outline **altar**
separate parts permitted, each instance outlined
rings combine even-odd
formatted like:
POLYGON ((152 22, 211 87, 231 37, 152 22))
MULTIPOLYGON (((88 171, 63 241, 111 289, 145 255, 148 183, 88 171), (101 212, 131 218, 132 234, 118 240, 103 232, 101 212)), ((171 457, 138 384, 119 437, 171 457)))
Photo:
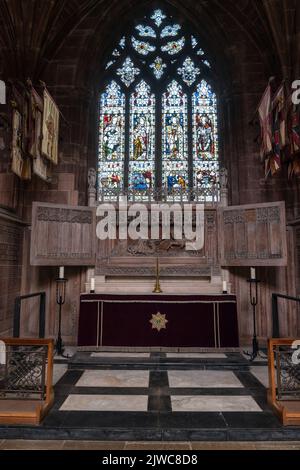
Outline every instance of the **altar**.
POLYGON ((224 348, 239 347, 239 342, 236 300, 235 295, 209 295, 141 294, 137 295, 123 294, 82 294, 80 300, 80 310, 78 336, 78 346, 101 347, 133 347, 224 348))

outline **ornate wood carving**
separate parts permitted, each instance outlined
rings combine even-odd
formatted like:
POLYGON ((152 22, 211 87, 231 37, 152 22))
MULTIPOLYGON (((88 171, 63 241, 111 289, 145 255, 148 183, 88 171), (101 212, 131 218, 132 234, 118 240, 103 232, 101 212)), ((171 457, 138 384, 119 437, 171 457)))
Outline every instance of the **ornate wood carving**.
POLYGON ((284 202, 269 203, 227 207, 219 209, 219 233, 220 255, 220 264, 223 266, 285 266, 287 262, 286 228, 285 213, 285 206, 284 202))
POLYGON ((77 207, 34 202, 33 206, 32 219, 31 248, 31 265, 46 265, 50 266, 67 265, 75 265, 87 266, 95 264, 95 212, 93 208, 75 206, 77 207))
POLYGON ((97 245, 96 264, 96 275, 119 276, 153 276, 156 256, 160 258, 161 276, 178 276, 207 277, 220 274, 217 255, 218 251, 217 222, 217 209, 208 207, 205 211, 205 224, 204 228, 205 232, 203 249, 199 251, 185 251, 185 240, 159 240, 155 241, 147 240, 142 240, 134 241, 129 239, 121 241, 115 240, 96 241, 97 245))

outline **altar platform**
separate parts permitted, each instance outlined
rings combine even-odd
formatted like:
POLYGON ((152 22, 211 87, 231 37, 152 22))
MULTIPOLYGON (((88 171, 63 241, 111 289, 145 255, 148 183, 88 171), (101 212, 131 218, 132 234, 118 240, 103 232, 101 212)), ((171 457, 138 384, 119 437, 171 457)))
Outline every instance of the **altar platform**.
POLYGON ((203 295, 189 294, 141 294, 123 293, 112 294, 96 293, 94 294, 82 294, 80 298, 80 310, 78 336, 78 346, 85 347, 107 347, 174 348, 233 348, 239 346, 238 326, 236 304, 236 297, 232 295, 212 294, 203 295))

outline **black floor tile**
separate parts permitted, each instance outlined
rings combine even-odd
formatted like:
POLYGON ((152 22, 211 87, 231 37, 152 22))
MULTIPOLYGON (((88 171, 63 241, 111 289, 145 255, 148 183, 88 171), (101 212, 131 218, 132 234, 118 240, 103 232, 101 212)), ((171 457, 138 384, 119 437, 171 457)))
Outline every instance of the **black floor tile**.
POLYGON ((262 383, 253 375, 248 371, 234 371, 235 374, 238 379, 246 389, 257 389, 262 391, 266 394, 266 390, 262 383))
POLYGON ((226 428, 226 424, 223 417, 221 413, 215 412, 174 412, 170 413, 160 413, 159 418, 159 423, 162 428, 194 429, 207 428, 226 428))
POLYGON ((168 376, 167 371, 150 371, 149 383, 149 387, 152 388, 154 388, 159 387, 157 388, 168 387, 169 385, 168 376))
POLYGON ((166 395, 157 395, 155 396, 149 396, 148 403, 148 411, 165 412, 171 412, 172 410, 171 405, 171 401, 170 396, 166 395))
POLYGON ((57 381, 56 387, 62 385, 75 385, 80 378, 84 372, 84 370, 67 370, 66 372, 58 382, 57 381))
POLYGON ((227 424, 229 428, 241 428, 239 429, 248 428, 276 428, 281 427, 281 423, 274 414, 270 411, 271 412, 242 412, 244 413, 236 412, 224 412, 222 413, 227 424))
POLYGON ((68 411, 67 419, 63 422, 65 427, 73 427, 94 428, 92 427, 106 428, 117 427, 121 429, 158 427, 158 414, 145 412, 94 412, 87 411, 83 412, 73 411, 68 411))

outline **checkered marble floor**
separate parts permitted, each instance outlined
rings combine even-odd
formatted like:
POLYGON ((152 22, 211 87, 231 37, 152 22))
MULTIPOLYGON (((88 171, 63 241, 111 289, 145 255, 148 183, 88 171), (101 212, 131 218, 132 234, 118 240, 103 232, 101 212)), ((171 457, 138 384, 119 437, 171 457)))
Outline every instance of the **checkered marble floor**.
POLYGON ((57 371, 57 382, 55 386, 55 404, 41 426, 46 433, 55 430, 63 435, 66 433, 91 439, 129 439, 162 440, 166 439, 215 440, 230 440, 257 439, 260 431, 264 439, 275 439, 282 430, 282 426, 267 404, 267 360, 250 363, 239 353, 174 353, 133 353, 87 352, 77 354, 69 364, 68 369, 63 372, 62 365, 57 361, 56 367, 60 365, 60 379, 57 371))

